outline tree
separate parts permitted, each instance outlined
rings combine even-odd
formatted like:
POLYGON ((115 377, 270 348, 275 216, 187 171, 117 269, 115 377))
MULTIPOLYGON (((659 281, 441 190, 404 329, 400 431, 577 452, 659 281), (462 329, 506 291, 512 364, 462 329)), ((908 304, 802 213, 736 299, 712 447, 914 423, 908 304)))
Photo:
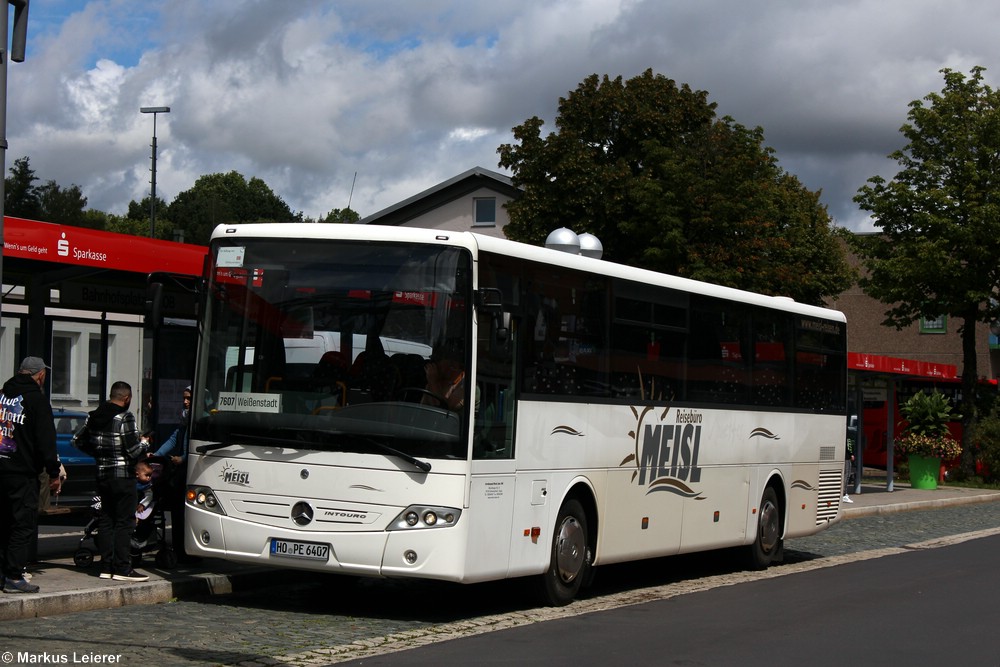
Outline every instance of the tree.
POLYGON ((38 193, 34 183, 37 179, 34 172, 30 167, 29 158, 25 156, 15 160, 13 165, 9 170, 11 176, 5 177, 4 206, 5 215, 36 220, 42 220, 42 209, 38 193))
MULTIPOLYGON (((105 229, 110 232, 141 237, 148 237, 149 233, 149 220, 140 220, 127 216, 108 215, 107 218, 105 229)), ((157 232, 159 232, 159 219, 157 222, 157 232)))
POLYGON ((871 212, 878 234, 855 238, 850 242, 867 272, 860 284, 867 294, 889 305, 883 324, 899 330, 923 318, 953 317, 959 319, 963 354, 963 468, 971 473, 974 463, 968 437, 975 412, 974 404, 978 375, 975 330, 976 322, 994 322, 1000 315, 996 297, 1000 288, 1000 136, 1000 93, 983 82, 984 67, 973 67, 969 76, 942 68, 945 84, 942 91, 911 102, 907 121, 900 130, 908 144, 889 155, 901 168, 890 182, 878 176, 870 178, 854 198, 863 210, 871 212))
POLYGON ((38 197, 42 213, 41 219, 51 223, 87 227, 91 220, 85 214, 87 198, 83 196, 81 188, 75 184, 65 189, 61 188, 53 179, 37 188, 38 197))
POLYGON ((302 213, 293 213, 284 201, 278 196, 259 178, 251 178, 249 182, 238 172, 232 171, 227 174, 213 174, 200 177, 191 189, 180 193, 167 208, 167 216, 177 228, 184 230, 187 242, 207 245, 215 225, 230 223, 266 222, 284 222, 301 219, 302 213))
MULTIPOLYGON (((113 223, 117 232, 141 236, 149 236, 151 216, 151 199, 148 194, 140 201, 131 200, 128 205, 127 211, 124 219, 114 215, 113 223)), ((156 201, 155 238, 166 240, 175 240, 174 226, 169 217, 169 210, 166 202, 157 196, 156 201)))
POLYGON ((535 117, 512 129, 518 144, 504 144, 498 148, 500 166, 511 169, 513 183, 523 190, 523 196, 507 205, 510 222, 504 229, 510 238, 540 245, 552 230, 563 226, 600 237, 608 260, 818 304, 848 287, 852 277, 818 194, 809 191, 779 167, 771 149, 763 146, 763 130, 745 128, 728 117, 719 119, 706 94, 649 71, 627 81, 591 75, 558 104, 557 132, 541 137, 542 120, 535 117))
POLYGON ((360 215, 355 211, 349 207, 344 209, 336 208, 329 212, 322 221, 328 223, 357 223, 360 219, 360 215))

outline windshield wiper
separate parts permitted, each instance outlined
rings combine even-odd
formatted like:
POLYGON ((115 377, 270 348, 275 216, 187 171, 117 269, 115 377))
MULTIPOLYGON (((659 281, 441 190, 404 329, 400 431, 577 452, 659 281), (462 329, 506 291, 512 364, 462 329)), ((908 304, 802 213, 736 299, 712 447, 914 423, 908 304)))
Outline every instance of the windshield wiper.
POLYGON ((211 443, 197 446, 194 450, 198 453, 205 453, 216 450, 228 447, 234 444, 230 442, 219 442, 215 443, 211 443))
POLYGON ((361 437, 360 439, 370 444, 384 452, 398 457, 426 473, 430 471, 432 467, 430 463, 419 459, 413 456, 371 438, 361 437))

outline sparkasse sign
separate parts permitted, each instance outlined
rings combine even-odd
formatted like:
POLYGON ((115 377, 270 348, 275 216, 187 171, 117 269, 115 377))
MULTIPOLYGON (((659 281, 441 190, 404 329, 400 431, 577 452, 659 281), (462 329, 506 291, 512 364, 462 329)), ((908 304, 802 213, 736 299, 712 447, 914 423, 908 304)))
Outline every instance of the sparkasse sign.
POLYGON ((3 232, 3 256, 81 266, 88 266, 147 274, 153 272, 161 272, 200 275, 208 247, 139 237, 65 225, 59 225, 5 216, 3 232))

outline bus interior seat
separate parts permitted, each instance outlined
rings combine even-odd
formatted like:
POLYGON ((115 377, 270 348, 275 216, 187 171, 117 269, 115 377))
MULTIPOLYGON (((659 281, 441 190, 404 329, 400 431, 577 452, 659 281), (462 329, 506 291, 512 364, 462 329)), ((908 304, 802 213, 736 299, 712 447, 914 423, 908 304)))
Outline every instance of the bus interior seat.
POLYGON ((314 370, 313 376, 318 379, 331 379, 340 380, 345 378, 348 374, 350 370, 349 366, 340 352, 334 351, 329 351, 324 353, 314 370))
POLYGON ((396 353, 389 359, 396 368, 399 374, 400 388, 408 388, 413 387, 422 388, 426 386, 427 382, 426 372, 425 367, 428 361, 422 356, 415 353, 396 353))
POLYGON ((399 373, 383 350, 365 350, 360 353, 351 369, 352 387, 359 390, 353 394, 355 398, 362 398, 367 395, 369 401, 383 401, 390 400, 398 387, 399 373))

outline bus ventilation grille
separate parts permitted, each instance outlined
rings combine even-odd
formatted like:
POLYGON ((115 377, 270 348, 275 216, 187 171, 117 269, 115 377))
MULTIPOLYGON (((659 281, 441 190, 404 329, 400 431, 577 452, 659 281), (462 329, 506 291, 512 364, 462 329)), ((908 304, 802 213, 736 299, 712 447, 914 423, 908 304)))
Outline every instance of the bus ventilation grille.
POLYGON ((819 489, 817 501, 816 525, 820 525, 835 519, 838 513, 842 497, 843 470, 821 470, 819 477, 819 489))
POLYGON ((833 446, 820 446, 820 461, 831 461, 836 459, 836 448, 833 446))

